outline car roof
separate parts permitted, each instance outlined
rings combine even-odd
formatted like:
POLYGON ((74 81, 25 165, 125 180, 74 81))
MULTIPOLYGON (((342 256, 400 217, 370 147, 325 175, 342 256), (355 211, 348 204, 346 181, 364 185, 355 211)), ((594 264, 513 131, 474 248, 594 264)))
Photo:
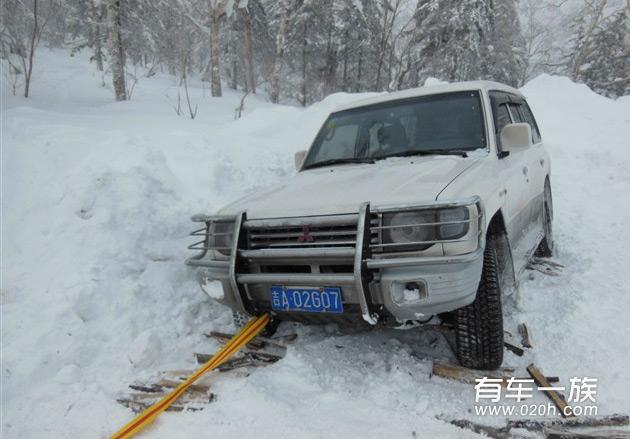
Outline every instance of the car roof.
POLYGON ((522 97, 522 94, 516 89, 504 84, 492 81, 478 80, 480 81, 472 81, 448 83, 421 87, 386 93, 379 94, 379 95, 343 104, 335 108, 332 112, 337 112, 403 99, 453 92, 470 91, 486 91, 497 90, 515 94, 522 97))

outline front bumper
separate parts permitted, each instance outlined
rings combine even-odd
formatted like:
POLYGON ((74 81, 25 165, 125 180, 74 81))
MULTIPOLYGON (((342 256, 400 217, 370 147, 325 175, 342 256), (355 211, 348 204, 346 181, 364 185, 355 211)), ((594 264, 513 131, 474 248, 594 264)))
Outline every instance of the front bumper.
MULTIPOLYGON (((370 206, 366 203, 360 206, 358 214, 348 214, 344 220, 356 222, 356 241, 354 247, 280 248, 249 249, 245 235, 247 227, 282 224, 297 227, 304 222, 319 221, 319 217, 312 217, 248 221, 244 212, 236 216, 230 256, 223 260, 214 260, 210 251, 186 260, 187 265, 197 267, 200 285, 209 296, 237 311, 253 315, 271 311, 269 290, 274 285, 307 286, 341 286, 344 308, 344 314, 276 312, 283 319, 314 323, 337 322, 350 323, 362 320, 372 325, 380 322, 392 326, 408 320, 421 320, 435 314, 451 311, 469 304, 474 301, 482 269, 484 243, 483 208, 479 199, 475 198, 447 204, 451 206, 474 203, 478 206, 479 218, 476 248, 472 252, 454 256, 421 256, 387 257, 372 254, 370 250, 370 206), (274 267, 318 267, 305 272, 301 270, 267 271, 260 268, 268 265, 274 267), (335 265, 347 268, 342 272, 320 272, 320 268, 335 265)), ((324 222, 331 218, 321 217, 324 222)))

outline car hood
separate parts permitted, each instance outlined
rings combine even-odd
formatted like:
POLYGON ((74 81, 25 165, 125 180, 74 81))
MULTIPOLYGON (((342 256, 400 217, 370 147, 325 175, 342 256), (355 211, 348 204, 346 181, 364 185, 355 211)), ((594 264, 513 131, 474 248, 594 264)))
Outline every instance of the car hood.
POLYGON ((220 214, 234 214, 240 211, 246 211, 249 219, 318 215, 357 212, 361 203, 369 202, 373 205, 380 205, 418 203, 435 200, 441 191, 457 176, 476 162, 478 158, 466 158, 455 156, 432 156, 428 157, 395 158, 379 161, 373 164, 350 164, 319 168, 300 172, 278 185, 245 197, 221 209, 220 214))

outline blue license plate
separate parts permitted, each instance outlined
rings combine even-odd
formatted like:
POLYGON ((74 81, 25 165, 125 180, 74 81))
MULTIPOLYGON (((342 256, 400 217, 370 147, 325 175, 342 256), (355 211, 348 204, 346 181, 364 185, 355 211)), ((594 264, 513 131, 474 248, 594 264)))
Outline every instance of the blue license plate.
POLYGON ((343 313, 342 296, 340 287, 324 287, 320 288, 312 287, 295 287, 273 286, 270 289, 272 310, 281 311, 297 311, 319 313, 343 313))

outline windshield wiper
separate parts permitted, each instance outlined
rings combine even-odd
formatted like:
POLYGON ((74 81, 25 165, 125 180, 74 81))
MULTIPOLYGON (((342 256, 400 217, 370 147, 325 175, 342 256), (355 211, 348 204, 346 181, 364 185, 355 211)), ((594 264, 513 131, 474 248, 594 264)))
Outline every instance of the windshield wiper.
POLYGON ((380 160, 392 157, 406 157, 413 156, 436 155, 456 155, 464 157, 468 156, 467 150, 455 149, 428 149, 426 150, 408 150, 382 155, 383 156, 374 157, 375 160, 380 160))
POLYGON ((331 159, 318 162, 311 164, 304 168, 304 170, 310 169, 332 165, 341 164, 363 164, 367 163, 372 164, 377 160, 373 158, 339 158, 337 159, 331 159))

